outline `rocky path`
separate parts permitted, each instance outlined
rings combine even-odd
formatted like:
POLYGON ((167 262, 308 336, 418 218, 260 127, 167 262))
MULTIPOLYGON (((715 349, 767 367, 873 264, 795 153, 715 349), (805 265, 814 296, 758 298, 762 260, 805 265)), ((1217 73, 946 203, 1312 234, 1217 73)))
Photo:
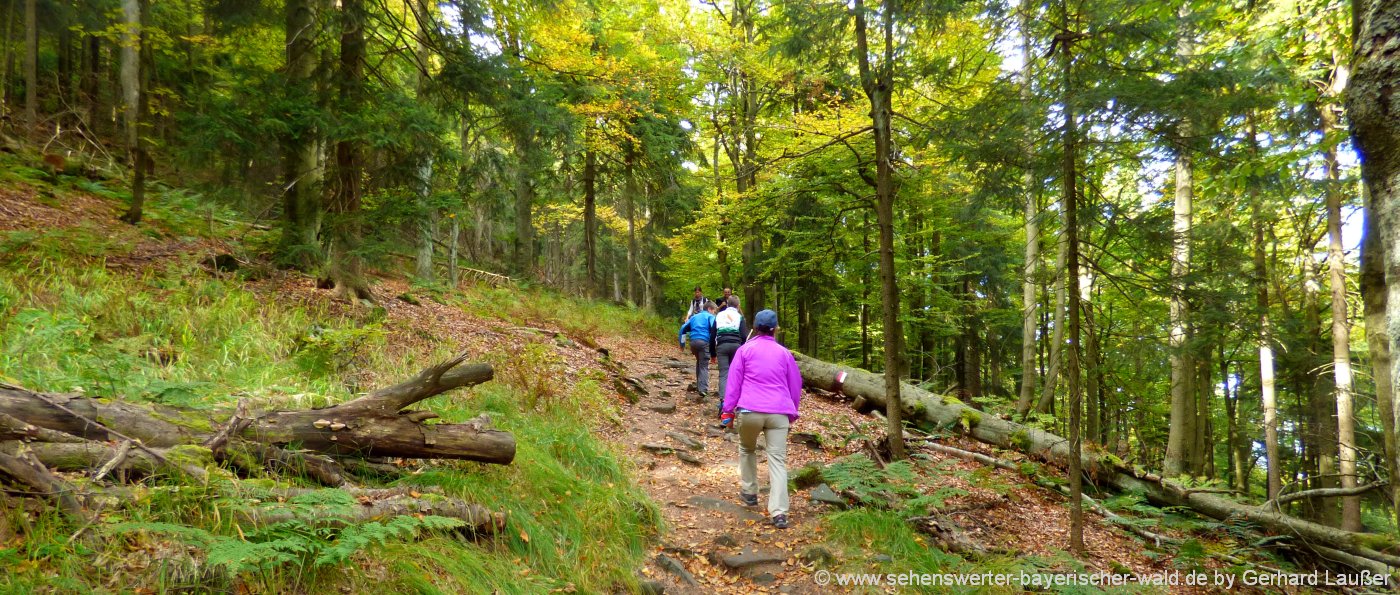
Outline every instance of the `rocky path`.
MULTIPOLYGON (((740 503, 737 434, 718 428, 716 398, 703 398, 690 387, 694 382, 693 359, 687 354, 654 350, 626 363, 628 373, 646 389, 624 415, 628 425, 621 438, 629 455, 637 461, 646 489, 662 509, 668 531, 643 574, 667 593, 821 593, 812 580, 813 562, 832 554, 822 547, 818 516, 827 505, 813 502, 808 489, 791 493, 790 527, 775 529, 766 518, 767 464, 759 451, 760 504, 751 508, 740 503)), ((833 415, 846 416, 848 408, 807 395, 802 404, 802 416, 792 428, 787 452, 790 473, 811 462, 826 463, 844 453, 820 447, 814 439, 801 438, 820 434, 819 421, 833 415)), ((711 383, 717 387, 717 371, 712 369, 711 383)))
MULTIPOLYGON (((737 435, 718 428, 717 401, 694 393, 693 358, 670 345, 643 338, 612 352, 637 402, 624 406, 622 427, 610 437, 637 464, 639 480, 662 511, 667 530, 642 573, 650 592, 681 593, 827 593, 839 590, 815 584, 814 572, 848 556, 861 556, 869 572, 882 572, 892 560, 872 552, 834 551, 826 541, 820 517, 839 504, 816 499, 842 499, 822 483, 791 492, 788 529, 775 529, 766 515, 767 464, 760 450, 758 474, 763 491, 755 508, 740 503, 737 435)), ((978 511, 965 521, 966 537, 991 548, 1049 559, 1060 556, 1068 534, 1068 512, 1060 496, 1027 484, 1017 473, 984 469, 978 464, 925 451, 922 457, 946 471, 937 477, 937 485, 957 488, 962 495, 948 499, 950 507, 978 511), (1003 486, 994 490, 965 480, 971 472, 987 473, 1003 486)), ((787 457, 790 477, 810 463, 825 464, 862 450, 862 442, 851 437, 883 435, 881 422, 856 413, 838 397, 808 393, 800 406, 801 417, 791 428, 787 457)), ((1088 569, 1148 573, 1170 568, 1170 558, 1145 557, 1143 545, 1113 526, 1092 521, 1085 529, 1090 555, 1080 560, 1088 569)), ((950 438, 950 444, 975 451, 979 446, 964 439, 950 438)), ((717 371, 712 369, 711 384, 717 388, 717 371)))

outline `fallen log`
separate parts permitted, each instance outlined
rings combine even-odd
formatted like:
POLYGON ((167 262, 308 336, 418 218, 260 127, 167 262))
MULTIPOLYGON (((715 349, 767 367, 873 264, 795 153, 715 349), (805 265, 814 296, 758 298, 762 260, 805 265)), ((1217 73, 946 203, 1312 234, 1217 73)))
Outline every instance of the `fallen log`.
POLYGON ((299 449, 334 455, 459 459, 509 465, 515 455, 515 439, 508 433, 492 429, 489 418, 480 417, 462 424, 424 423, 438 416, 432 412, 404 410, 411 405, 444 392, 489 381, 494 375, 489 364, 464 364, 465 354, 426 369, 411 379, 339 405, 321 409, 243 413, 181 409, 152 404, 68 394, 39 393, 15 386, 0 384, 0 437, 39 442, 101 443, 131 439, 137 448, 159 458, 161 449, 184 445, 223 446, 231 437, 280 448, 296 445, 299 449), (212 429, 219 419, 230 419, 218 433, 212 429))
MULTIPOLYGON (((1080 459, 1086 474, 1098 485, 1141 494, 1154 504, 1185 507, 1214 519, 1244 519, 1275 533, 1295 536, 1305 541, 1387 566, 1392 574, 1400 567, 1400 541, 1389 535, 1345 531, 1296 518, 1262 507, 1239 503, 1218 495, 1190 490, 1167 479, 1148 475, 1139 477, 1112 458, 1083 452, 1080 459)), ((1014 449, 1067 468, 1070 455, 1069 441, 1056 435, 978 411, 953 398, 931 393, 906 383, 901 383, 903 411, 906 419, 926 421, 942 428, 955 429, 976 440, 1002 448, 1014 449)), ((885 409, 883 376, 850 367, 836 365, 795 353, 804 385, 857 397, 880 409, 885 409)))
MULTIPOLYGON (((444 496, 439 488, 396 488, 376 489, 348 488, 344 490, 360 503, 345 514, 323 514, 309 521, 316 526, 336 526, 408 515, 434 515, 462 520, 468 532, 479 535, 495 534, 505 528, 507 513, 494 511, 478 504, 444 496)), ((293 510, 255 509, 240 513, 240 518, 254 525, 264 526, 302 518, 293 510)), ((282 491, 282 496, 289 497, 309 492, 313 490, 294 489, 282 491)))
MULTIPOLYGON (((147 476, 166 471, 201 481, 208 478, 207 467, 217 461, 241 472, 268 471, 303 475, 325 486, 346 486, 343 461, 370 457, 381 467, 385 457, 461 459, 500 464, 510 464, 516 451, 512 435, 494 429, 485 415, 463 423, 427 423, 439 416, 431 411, 406 409, 414 404, 447 391, 488 381, 494 376, 489 364, 464 364, 465 354, 428 368, 408 380, 332 407, 309 410, 251 411, 246 399, 231 410, 195 410, 71 394, 40 393, 0 382, 0 477, 21 488, 19 494, 46 498, 74 517, 90 517, 94 501, 104 506, 123 500, 121 487, 98 483, 109 477, 147 476), (50 470, 92 473, 92 479, 78 488, 50 470)), ((492 533, 504 526, 505 516, 472 503, 439 496, 420 498, 418 493, 380 493, 359 495, 360 504, 346 522, 410 514, 432 514, 462 519, 472 533, 492 533)), ((277 522, 278 518, 257 518, 255 523, 277 522)))

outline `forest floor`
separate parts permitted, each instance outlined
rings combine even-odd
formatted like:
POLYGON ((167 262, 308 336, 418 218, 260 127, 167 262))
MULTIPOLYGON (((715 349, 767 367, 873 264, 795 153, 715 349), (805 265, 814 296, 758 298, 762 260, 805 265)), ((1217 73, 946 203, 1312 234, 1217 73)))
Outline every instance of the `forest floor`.
MULTIPOLYGON (((595 419, 580 419, 630 461, 634 478, 660 509, 665 527, 639 574, 668 593, 813 593, 839 591, 886 592, 893 587, 843 587, 818 582, 825 572, 886 574, 909 572, 1094 573, 1149 575, 1226 567, 1200 553, 1187 563, 1153 548, 1092 513, 1086 513, 1088 554, 1078 560, 1066 554, 1069 520, 1064 498, 1011 471, 994 469, 911 445, 920 455, 914 487, 923 495, 937 496, 937 516, 971 540, 996 553, 994 558, 971 561, 935 552, 931 538, 906 527, 903 518, 876 511, 846 511, 813 500, 810 486, 791 493, 790 528, 773 528, 766 518, 767 466, 760 451, 760 483, 765 486, 758 508, 739 504, 737 435, 717 427, 715 397, 702 397, 687 387, 694 381, 693 357, 677 348, 674 339, 639 329, 632 335, 591 332, 588 321, 569 328, 550 328, 533 320, 529 307, 504 317, 488 302, 472 306, 426 299, 402 299, 418 291, 401 278, 376 278, 375 295, 386 316, 386 350, 421 350, 446 341, 497 362, 499 380, 528 345, 548 347, 563 365, 550 381, 568 385, 593 376, 641 386, 614 394, 616 409, 595 419)), ((869 450, 867 441, 883 435, 881 420, 858 414, 838 395, 807 393, 791 433, 807 441, 789 440, 788 463, 790 474, 810 464, 827 466, 869 450)), ((58 201, 16 188, 0 189, 0 231, 81 226, 132 235, 114 221, 114 202, 94 196, 58 201)), ((224 253, 231 247, 221 240, 136 234, 135 244, 124 257, 106 259, 106 268, 141 273, 159 268, 164 260, 224 253)), ((363 309, 364 305, 333 301, 311 278, 267 268, 264 274, 246 279, 245 288, 278 304, 313 304, 333 312, 363 309)), ((1016 453, 993 453, 964 437, 937 435, 941 443, 1021 462, 1016 453)), ((394 380, 367 372, 351 383, 370 388, 394 380)), ((1204 543, 1204 549, 1229 546, 1227 541, 1204 543)), ((1212 592, 1175 586, 1171 592, 1212 592)), ((1128 591, 1158 592, 1164 589, 1135 587, 1128 591)))

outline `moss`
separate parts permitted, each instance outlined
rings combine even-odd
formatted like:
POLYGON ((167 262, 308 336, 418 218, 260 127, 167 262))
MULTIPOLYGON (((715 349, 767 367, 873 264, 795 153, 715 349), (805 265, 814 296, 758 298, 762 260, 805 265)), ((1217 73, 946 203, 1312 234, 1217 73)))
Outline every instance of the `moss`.
POLYGON ((1395 537, 1388 535, 1369 533, 1355 535, 1354 540, 1358 546, 1380 551, 1392 551, 1400 547, 1395 537))
POLYGON ((167 451, 166 456, 172 463, 179 464, 187 464, 199 467, 207 466, 213 462, 213 452, 208 448, 203 446, 193 445, 180 445, 171 448, 167 451))
POLYGON ((981 413, 970 408, 963 408, 959 414, 959 422, 965 431, 969 431, 981 423, 981 413))
POLYGON ((1105 453, 1098 457, 1099 467, 1109 469, 1122 469, 1127 468, 1127 464, 1119 457, 1110 453, 1105 453))
POLYGON ((245 470, 249 470, 256 473, 263 467, 263 462, 257 457, 250 452, 241 448, 229 448, 224 451, 224 456, 227 462, 240 469, 245 470))
POLYGON ((211 420, 207 417, 196 414, 176 417, 163 415, 156 411, 152 411, 150 416, 156 419, 168 423, 191 429, 197 432, 213 432, 215 429, 211 420))
POLYGON ((793 473, 790 482, 794 490, 807 489, 815 486, 823 482, 822 465, 814 462, 804 466, 793 473))
POLYGON ((942 404, 946 406, 962 406, 965 404, 957 398, 953 396, 949 395, 942 395, 941 400, 942 404))
POLYGON ((927 409, 924 403, 920 401, 915 401, 910 408, 911 417, 915 419, 922 419, 927 417, 927 409))
POLYGON ((1012 447, 1024 452, 1030 450, 1031 445, 1031 441, 1025 428, 1017 431, 1010 436, 1010 443, 1012 447))

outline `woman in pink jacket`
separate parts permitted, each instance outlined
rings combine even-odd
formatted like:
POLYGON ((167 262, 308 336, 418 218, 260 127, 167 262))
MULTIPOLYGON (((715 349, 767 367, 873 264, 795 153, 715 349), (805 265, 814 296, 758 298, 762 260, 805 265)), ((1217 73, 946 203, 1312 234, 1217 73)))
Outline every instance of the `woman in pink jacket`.
POLYGON ((771 310, 763 310, 755 315, 753 322, 754 335, 735 354, 730 367, 721 416, 724 423, 736 418, 740 440, 741 501, 748 506, 756 506, 758 493, 755 447, 760 434, 764 436, 770 479, 768 510, 773 526, 786 529, 789 502, 786 463, 786 440, 791 423, 797 419, 802 390, 802 380, 794 358, 788 350, 774 340, 773 335, 778 325, 776 313, 771 310))

